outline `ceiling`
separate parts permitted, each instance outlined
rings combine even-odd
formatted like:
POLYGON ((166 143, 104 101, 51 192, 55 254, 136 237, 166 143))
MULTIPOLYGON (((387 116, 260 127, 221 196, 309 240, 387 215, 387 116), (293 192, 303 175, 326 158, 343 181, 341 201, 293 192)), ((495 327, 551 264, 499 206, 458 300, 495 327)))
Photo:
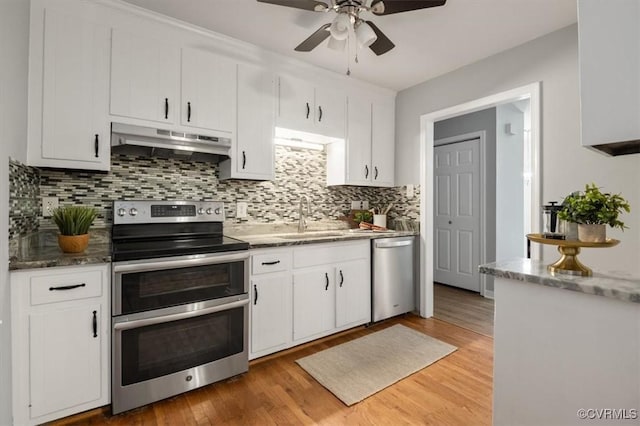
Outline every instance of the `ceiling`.
POLYGON ((349 62, 351 76, 390 89, 401 90, 513 47, 576 22, 576 0, 448 0, 445 6, 383 16, 375 16, 367 13, 363 18, 373 21, 396 45, 395 49, 378 57, 368 49, 359 52, 359 63, 353 63, 354 56, 326 48, 326 41, 310 53, 294 52, 295 47, 323 24, 331 22, 333 14, 307 11, 257 2, 256 0, 124 0, 129 3, 200 26, 339 73, 345 73, 349 62))

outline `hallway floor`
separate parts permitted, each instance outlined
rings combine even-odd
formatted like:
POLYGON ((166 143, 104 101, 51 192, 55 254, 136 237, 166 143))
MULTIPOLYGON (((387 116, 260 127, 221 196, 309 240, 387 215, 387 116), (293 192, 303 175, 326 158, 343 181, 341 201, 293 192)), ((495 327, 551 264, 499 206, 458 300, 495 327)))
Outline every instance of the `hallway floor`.
POLYGON ((454 287, 437 283, 434 283, 434 318, 471 330, 489 337, 493 337, 494 301, 491 299, 483 297, 477 293, 454 287))

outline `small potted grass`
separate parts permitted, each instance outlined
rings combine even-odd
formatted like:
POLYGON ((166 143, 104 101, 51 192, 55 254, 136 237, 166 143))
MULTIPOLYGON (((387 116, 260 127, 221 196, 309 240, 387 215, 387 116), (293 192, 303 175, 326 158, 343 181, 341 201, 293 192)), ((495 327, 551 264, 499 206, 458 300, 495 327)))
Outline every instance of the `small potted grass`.
POLYGON ((58 236, 58 243, 63 252, 68 253, 81 253, 87 248, 89 240, 89 229, 97 215, 95 209, 91 207, 81 206, 63 206, 53 210, 53 214, 52 219, 57 226, 60 232, 58 236))

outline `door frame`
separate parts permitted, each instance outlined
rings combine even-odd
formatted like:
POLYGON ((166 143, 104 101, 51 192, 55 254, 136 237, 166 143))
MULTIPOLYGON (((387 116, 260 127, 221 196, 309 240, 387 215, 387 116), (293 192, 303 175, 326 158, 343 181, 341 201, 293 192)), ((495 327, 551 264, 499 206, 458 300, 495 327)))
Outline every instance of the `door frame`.
MULTIPOLYGON (((540 96, 541 82, 535 82, 530 84, 422 115, 420 119, 420 183, 422 187, 420 199, 420 254, 420 316, 427 318, 433 316, 434 303, 433 296, 433 276, 434 244, 432 231, 434 226, 433 198, 434 194, 434 174, 432 165, 434 160, 434 122, 496 106, 502 104, 525 99, 530 99, 531 116, 531 141, 529 170, 531 170, 531 220, 528 226, 530 232, 540 232, 540 215, 535 206, 540 205, 541 199, 540 153, 541 137, 541 107, 540 96)), ((534 259, 540 259, 541 249, 538 247, 530 253, 534 259)))
MULTIPOLYGON (((486 131, 482 130, 465 134, 434 140, 434 150, 436 146, 448 145, 479 139, 480 147, 479 151, 480 155, 479 161, 480 171, 479 169, 480 187, 479 195, 480 199, 480 209, 479 213, 480 217, 480 249, 479 258, 480 264, 486 263, 487 242, 486 235, 486 182, 486 131)), ((485 297, 486 291, 486 274, 480 274, 480 294, 485 297)), ((431 229, 432 233, 435 230, 431 229)))

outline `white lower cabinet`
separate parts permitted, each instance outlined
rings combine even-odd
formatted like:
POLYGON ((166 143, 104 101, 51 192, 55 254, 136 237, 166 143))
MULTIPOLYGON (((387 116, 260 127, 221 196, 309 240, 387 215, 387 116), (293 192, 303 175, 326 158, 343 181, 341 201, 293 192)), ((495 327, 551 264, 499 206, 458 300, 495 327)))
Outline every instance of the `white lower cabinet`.
POLYGON ((371 316, 370 241, 368 240, 314 244, 288 248, 263 249, 252 251, 251 303, 251 339, 250 358, 252 359, 370 322, 371 316))
POLYGON ((286 348, 291 340, 291 275, 286 273, 277 273, 252 277, 251 283, 251 354, 269 353, 286 348))
POLYGON ((109 265, 61 267, 11 272, 13 384, 13 420, 16 425, 38 424, 109 404, 109 370, 110 366, 109 347, 110 335, 109 284, 109 265))
POLYGON ((335 328, 335 291, 333 266, 328 265, 320 268, 307 269, 293 273, 293 340, 299 340, 324 333, 335 328))

